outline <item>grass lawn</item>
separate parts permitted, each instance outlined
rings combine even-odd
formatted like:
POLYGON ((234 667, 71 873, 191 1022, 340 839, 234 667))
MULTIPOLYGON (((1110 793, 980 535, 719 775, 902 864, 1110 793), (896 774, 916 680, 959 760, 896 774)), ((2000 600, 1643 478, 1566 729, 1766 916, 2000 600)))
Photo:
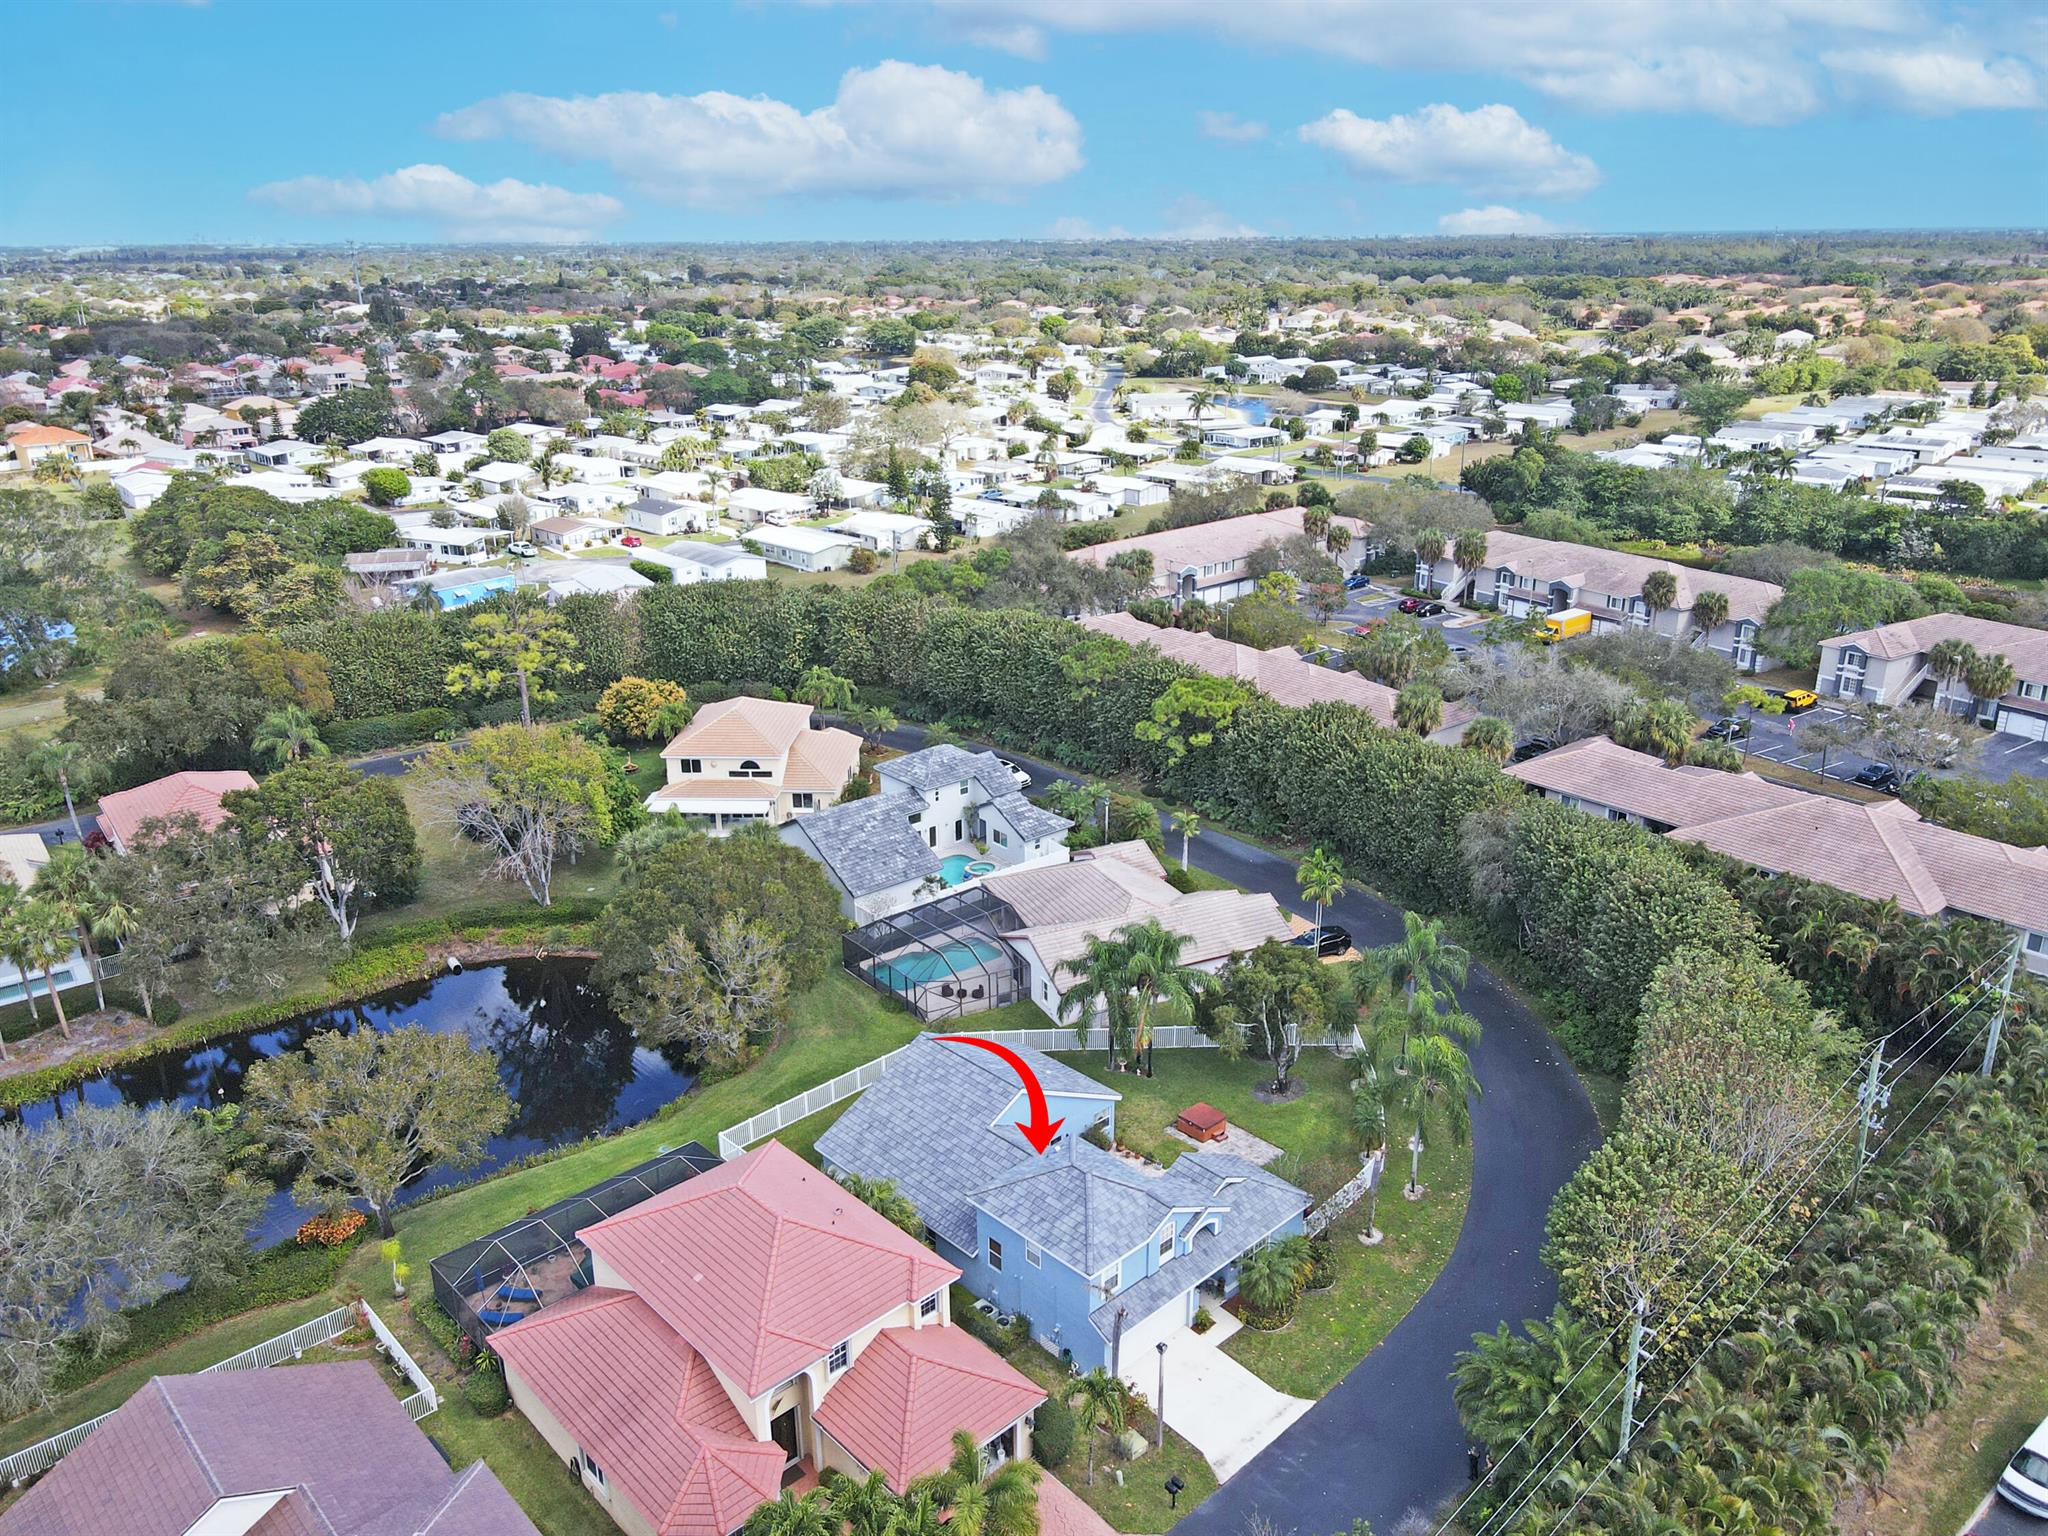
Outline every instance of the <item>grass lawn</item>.
POLYGON ((482 1459, 545 1536, 617 1536, 618 1527, 571 1475, 563 1463, 515 1409, 494 1418, 480 1417, 457 1392, 447 1391, 438 1411, 420 1424, 457 1470, 482 1459))
MULTIPOLYGON (((465 909, 521 900, 525 887, 490 874, 491 855, 479 844, 459 836, 451 827, 427 819, 423 797, 409 776, 399 780, 417 829, 423 859, 418 897, 405 906, 369 915, 363 928, 372 934, 383 923, 412 921, 425 912, 458 918, 465 909)), ((570 897, 608 899, 617 890, 618 876, 611 850, 602 848, 586 851, 578 861, 557 866, 551 892, 558 901, 570 897)), ((636 754, 634 783, 649 791, 661 781, 662 768, 657 749, 649 748, 636 754)))
POLYGON ((1959 1362, 1957 1392, 1949 1404, 1921 1423, 1894 1456, 1879 1496, 1861 1498, 1854 1510, 1845 1510, 1841 1526, 1874 1536, 1949 1536, 1962 1529, 2014 1451, 2048 1413, 2048 1374, 2041 1369, 2040 1348, 2048 1333, 2048 1255, 2038 1250, 2017 1274, 2011 1288, 1992 1302, 1992 1319, 1977 1331, 1959 1362))
MULTIPOLYGON (((1157 1422, 1146 1405, 1139 1401, 1130 1412, 1129 1427, 1145 1435, 1148 1451, 1134 1461, 1122 1462, 1105 1431, 1097 1429, 1094 1483, 1088 1483, 1087 1446, 1078 1434, 1072 1454, 1055 1475, 1108 1522, 1113 1530, 1135 1536, 1164 1532, 1218 1486, 1213 1472, 1199 1450, 1168 1427, 1163 1450, 1152 1448, 1157 1422), (1163 1486, 1169 1476, 1177 1474, 1186 1485, 1173 1509, 1163 1486), (1123 1486, 1118 1486, 1117 1471, 1123 1474, 1123 1486)), ((1009 1361, 1051 1393, 1061 1391, 1070 1378, 1057 1361, 1033 1343, 1011 1354, 1009 1361)), ((955 1288, 956 1306, 964 1293, 955 1288)))

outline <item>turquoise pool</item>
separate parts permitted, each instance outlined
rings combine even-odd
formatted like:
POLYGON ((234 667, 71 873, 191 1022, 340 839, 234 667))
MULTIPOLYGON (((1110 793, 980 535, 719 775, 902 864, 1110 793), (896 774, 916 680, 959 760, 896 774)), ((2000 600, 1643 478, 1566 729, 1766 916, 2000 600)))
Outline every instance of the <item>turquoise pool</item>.
POLYGON ((941 860, 941 878, 947 886, 956 886, 971 878, 993 873, 997 866, 991 861, 962 854, 951 854, 941 860))
POLYGON ((984 962, 1000 959, 1003 952, 996 944, 980 940, 963 940, 935 951, 909 952, 875 964, 872 973, 877 983, 899 992, 932 982, 972 975, 984 962))

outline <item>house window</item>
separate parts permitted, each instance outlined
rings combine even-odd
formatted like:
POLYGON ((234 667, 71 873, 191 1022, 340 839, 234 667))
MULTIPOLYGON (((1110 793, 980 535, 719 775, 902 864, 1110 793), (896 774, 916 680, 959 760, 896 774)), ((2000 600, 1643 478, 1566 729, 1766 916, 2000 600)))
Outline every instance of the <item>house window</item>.
POLYGON ((1007 847, 1011 844, 1006 833, 999 829, 995 829, 992 834, 992 840, 995 845, 1001 847, 1007 847))
POLYGON ((919 1317, 928 1318, 936 1316, 938 1312, 940 1299, 938 1291, 922 1298, 919 1304, 919 1317))
POLYGON ((1042 1251, 1034 1245, 1027 1243, 1025 1252, 1027 1261, 1032 1267, 1042 1267, 1042 1251))
POLYGON ((1171 1257, 1173 1249, 1173 1234, 1170 1228, 1161 1235, 1158 1246, 1158 1258, 1163 1261, 1171 1257))
POLYGON ((585 1469, 590 1479, 600 1486, 605 1486, 605 1477, 600 1467, 588 1453, 584 1451, 583 1458, 585 1469))
POLYGON ((738 768, 729 771, 729 776, 762 779, 773 778, 773 771, 762 767, 757 761, 749 759, 742 761, 738 768))
POLYGON ((794 792, 791 797, 792 809, 805 810, 815 808, 816 802, 815 792, 794 792))
POLYGON ((1839 653, 1834 690, 1837 696, 1848 698, 1860 697, 1865 679, 1867 660, 1866 654, 1855 648, 1845 648, 1839 653))
POLYGON ((835 1374, 846 1369, 850 1361, 850 1341, 843 1341, 833 1347, 827 1358, 827 1366, 828 1374, 835 1374))
POLYGON ((2027 952, 2033 954, 2048 954, 2048 933, 2030 931, 2026 934, 2024 945, 2027 952))
POLYGON ((1003 1267, 1002 1245, 999 1239, 992 1237, 987 1241, 987 1260, 991 1269, 997 1272, 1001 1272, 1003 1267))
POLYGON ((1113 1268, 1098 1278, 1097 1285, 1106 1297, 1115 1297, 1121 1286, 1121 1278, 1120 1269, 1113 1268))

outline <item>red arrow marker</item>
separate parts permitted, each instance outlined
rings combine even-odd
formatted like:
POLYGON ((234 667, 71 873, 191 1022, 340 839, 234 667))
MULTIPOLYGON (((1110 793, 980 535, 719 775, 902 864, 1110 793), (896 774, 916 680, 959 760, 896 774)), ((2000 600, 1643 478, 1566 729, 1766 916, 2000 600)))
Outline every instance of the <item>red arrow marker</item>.
POLYGON ((1042 1087, 1030 1066, 1014 1051, 993 1041, 967 1036, 939 1036, 938 1040, 949 1043, 960 1043, 987 1050, 996 1055, 1015 1071, 1021 1080, 1028 1098, 1031 1116, 1030 1122, 1016 1122, 1016 1127, 1039 1154, 1044 1153, 1063 1124, 1063 1119, 1048 1120, 1048 1106, 1042 1087))

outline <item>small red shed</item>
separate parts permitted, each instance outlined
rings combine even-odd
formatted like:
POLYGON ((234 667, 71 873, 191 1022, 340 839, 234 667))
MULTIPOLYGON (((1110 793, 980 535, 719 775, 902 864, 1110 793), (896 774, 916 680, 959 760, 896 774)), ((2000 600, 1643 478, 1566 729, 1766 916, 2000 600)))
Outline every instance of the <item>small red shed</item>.
POLYGON ((1219 1111, 1206 1103, 1198 1102, 1182 1112, 1176 1119, 1175 1128, 1197 1142, 1210 1142, 1224 1139, 1228 1131, 1227 1118, 1219 1111))

